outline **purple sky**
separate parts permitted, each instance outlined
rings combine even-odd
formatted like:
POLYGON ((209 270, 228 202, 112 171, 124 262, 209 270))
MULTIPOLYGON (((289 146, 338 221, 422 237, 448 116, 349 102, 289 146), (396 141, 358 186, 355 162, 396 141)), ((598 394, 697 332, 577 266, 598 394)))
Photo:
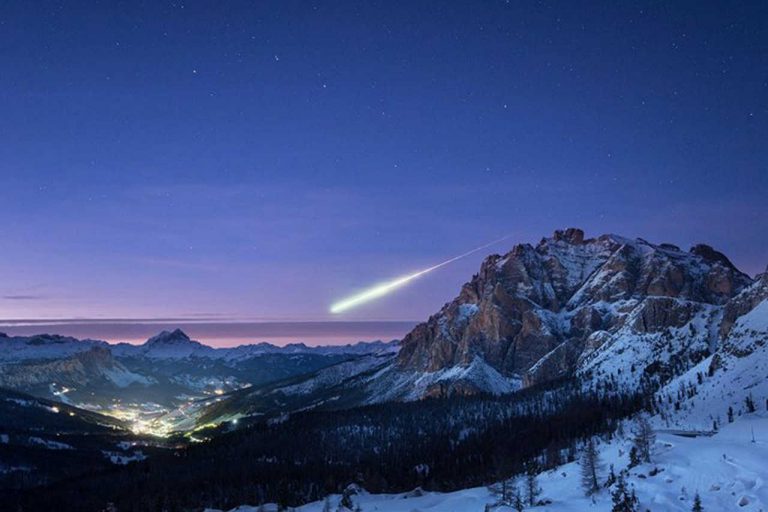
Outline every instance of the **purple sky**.
POLYGON ((609 232, 684 246, 704 241, 725 253, 751 275, 768 265, 768 20, 768 4, 616 2, 585 9, 570 2, 282 2, 170 3, 153 1, 97 4, 12 2, 0 11, 0 240, 0 318, 167 318, 214 321, 422 320, 441 307, 477 269, 484 254, 476 254, 429 274, 398 292, 337 317, 328 314, 329 304, 373 284, 424 268, 509 233, 512 238, 487 252, 502 252, 518 242, 534 242, 560 228, 579 226, 591 236, 609 232))

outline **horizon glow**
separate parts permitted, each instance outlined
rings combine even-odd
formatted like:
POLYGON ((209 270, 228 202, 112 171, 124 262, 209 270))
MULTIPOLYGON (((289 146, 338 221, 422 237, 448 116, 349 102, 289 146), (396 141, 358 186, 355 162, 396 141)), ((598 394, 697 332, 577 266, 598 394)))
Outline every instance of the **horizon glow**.
POLYGON ((507 235, 457 256, 423 270, 383 283, 374 286, 357 294, 332 304, 329 311, 333 314, 339 314, 360 305, 381 297, 403 286, 421 276, 456 261, 504 240, 508 239, 512 235, 507 235))

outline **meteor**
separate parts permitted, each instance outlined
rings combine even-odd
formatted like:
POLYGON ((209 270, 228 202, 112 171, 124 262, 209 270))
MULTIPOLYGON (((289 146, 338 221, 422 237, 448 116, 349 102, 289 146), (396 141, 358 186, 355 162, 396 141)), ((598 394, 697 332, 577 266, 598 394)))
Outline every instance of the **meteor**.
POLYGON ((405 285, 411 281, 421 276, 472 254, 509 238, 512 235, 508 235, 459 255, 425 269, 372 287, 357 294, 342 300, 331 305, 330 312, 334 314, 342 313, 359 305, 381 297, 405 285))

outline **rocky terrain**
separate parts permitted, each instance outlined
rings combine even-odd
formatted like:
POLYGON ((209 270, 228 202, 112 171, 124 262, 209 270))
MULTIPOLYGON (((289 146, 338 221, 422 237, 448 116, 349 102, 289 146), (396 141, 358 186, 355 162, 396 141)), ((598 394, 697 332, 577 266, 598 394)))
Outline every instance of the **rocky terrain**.
POLYGON ((456 298, 406 336, 392 372, 414 384, 429 379, 429 385, 419 390, 424 395, 501 391, 527 386, 566 374, 581 373, 608 374, 621 370, 631 375, 622 380, 633 385, 644 379, 664 379, 699 361, 715 347, 726 326, 748 306, 749 298, 740 298, 738 304, 729 302, 754 281, 735 267, 726 256, 703 244, 686 251, 670 244, 659 244, 613 235, 586 238, 582 230, 570 228, 540 241, 537 245, 520 244, 504 255, 490 255, 456 298), (631 345, 632 357, 621 357, 631 345))
POLYGON ((675 245, 609 235, 586 239, 582 230, 571 228, 542 239, 537 245, 519 244, 506 254, 487 256, 478 273, 460 289, 458 296, 405 336, 396 357, 369 359, 353 365, 330 366, 318 373, 266 388, 254 388, 232 397, 231 402, 215 406, 229 417, 239 410, 261 415, 275 409, 272 403, 292 403, 297 410, 309 407, 344 407, 398 400, 416 400, 432 396, 485 393, 504 394, 563 377, 576 376, 588 387, 602 381, 631 391, 641 387, 654 391, 713 355, 726 341, 732 325, 761 301, 766 289, 764 278, 755 280, 737 269, 725 255, 702 243, 685 252, 675 245), (318 382, 333 383, 321 387, 318 382))

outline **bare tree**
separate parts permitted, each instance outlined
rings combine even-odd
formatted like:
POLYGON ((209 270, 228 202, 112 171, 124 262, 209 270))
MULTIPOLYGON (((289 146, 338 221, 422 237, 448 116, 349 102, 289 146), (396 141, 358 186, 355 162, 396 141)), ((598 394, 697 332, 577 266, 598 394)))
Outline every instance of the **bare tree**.
POLYGON ((516 487, 516 482, 514 478, 509 478, 496 483, 489 486, 488 489, 492 495, 496 496, 498 501, 497 501, 496 505, 502 505, 511 506, 513 492, 516 487))
POLYGON ((529 506, 537 506, 538 498, 541 494, 542 490, 539 486, 537 481, 538 465, 535 461, 530 461, 526 466, 526 477, 525 482, 526 500, 529 506))
POLYGON ((511 506, 518 512, 523 512, 525 508, 525 501, 522 493, 519 487, 515 485, 512 496, 511 506))
POLYGON ((651 462, 653 446, 654 446, 656 439, 655 434, 648 420, 645 416, 639 416, 635 422, 635 425, 633 431, 633 442, 637 452, 640 461, 647 463, 651 462))

